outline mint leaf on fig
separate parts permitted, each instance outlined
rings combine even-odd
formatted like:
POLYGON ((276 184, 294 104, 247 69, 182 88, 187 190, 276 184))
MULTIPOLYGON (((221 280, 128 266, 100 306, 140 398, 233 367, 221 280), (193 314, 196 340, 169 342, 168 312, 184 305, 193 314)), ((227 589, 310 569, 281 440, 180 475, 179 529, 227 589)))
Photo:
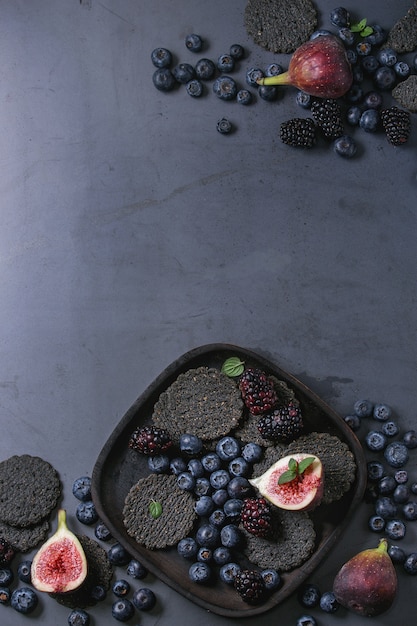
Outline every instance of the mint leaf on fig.
POLYGON ((286 483, 290 482, 296 478, 299 478, 312 463, 314 462, 315 458, 313 457, 307 457, 302 460, 298 462, 293 458, 290 459, 288 465, 288 469, 280 475, 278 481, 278 485, 286 484, 286 483))
POLYGON ((292 470, 287 470, 280 475, 278 481, 278 485, 286 484, 286 483, 290 482, 296 478, 297 476, 297 472, 292 470))
POLYGON ((149 512, 153 519, 155 519, 159 518, 162 513, 162 507, 161 503, 154 500, 152 500, 149 506, 149 512))
POLYGON ((223 373, 230 377, 234 377, 238 376, 243 373, 244 369, 244 362, 237 357, 230 357, 224 362, 221 369, 222 373, 223 373))
POLYGON ((315 458, 313 457, 307 457, 298 463, 298 474, 300 475, 305 472, 306 469, 314 462, 315 458))

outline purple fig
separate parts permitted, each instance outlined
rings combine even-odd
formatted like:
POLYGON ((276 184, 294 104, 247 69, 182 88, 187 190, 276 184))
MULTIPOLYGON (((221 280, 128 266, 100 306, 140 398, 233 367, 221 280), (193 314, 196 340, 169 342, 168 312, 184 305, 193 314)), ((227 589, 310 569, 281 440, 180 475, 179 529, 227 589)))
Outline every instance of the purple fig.
POLYGON ((330 35, 322 35, 301 45, 294 53, 290 60, 289 66, 287 71, 276 76, 260 78, 257 82, 261 85, 291 85, 310 95, 318 97, 335 99, 344 95, 351 87, 353 78, 351 65, 347 58, 344 46, 336 36, 330 35))
POLYGON ((390 608, 396 596, 397 590, 397 577, 395 568, 387 551, 388 544, 386 539, 381 539, 377 548, 364 550, 345 563, 336 575, 333 585, 333 592, 339 604, 358 614, 370 617, 379 615, 390 608))

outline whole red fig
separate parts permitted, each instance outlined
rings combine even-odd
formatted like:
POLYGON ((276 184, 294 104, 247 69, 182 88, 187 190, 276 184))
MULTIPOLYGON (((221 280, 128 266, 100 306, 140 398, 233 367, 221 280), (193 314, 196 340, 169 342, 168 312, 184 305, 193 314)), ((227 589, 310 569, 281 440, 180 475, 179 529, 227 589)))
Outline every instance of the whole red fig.
POLYGON ((386 539, 381 539, 377 548, 365 550, 359 553, 343 565, 336 576, 333 583, 333 592, 338 602, 343 606, 358 614, 370 617, 379 615, 390 608, 396 596, 397 590, 397 577, 395 568, 387 551, 388 544, 386 539))
POLYGON ((351 66, 342 43, 335 35, 321 35, 302 44, 294 53, 290 60, 288 70, 280 75, 259 79, 257 84, 272 85, 292 85, 310 95, 318 97, 335 99, 344 95, 351 87, 353 78, 351 66))

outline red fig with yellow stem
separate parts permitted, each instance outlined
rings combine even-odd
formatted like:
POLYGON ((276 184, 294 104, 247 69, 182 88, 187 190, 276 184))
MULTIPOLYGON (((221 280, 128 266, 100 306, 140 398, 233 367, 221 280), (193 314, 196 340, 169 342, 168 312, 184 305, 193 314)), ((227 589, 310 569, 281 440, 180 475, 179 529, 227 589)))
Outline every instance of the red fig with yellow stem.
POLYGON ((333 592, 338 602, 346 608, 358 614, 370 617, 379 615, 389 609, 393 603, 397 592, 397 577, 395 568, 387 551, 388 543, 386 539, 381 539, 377 548, 364 550, 345 563, 336 575, 333 584, 333 592))
POLYGON ((322 98, 336 99, 344 95, 351 87, 353 78, 351 65, 347 57, 343 43, 335 35, 322 35, 304 43, 295 51, 290 60, 289 66, 287 71, 276 76, 262 78, 257 81, 259 85, 291 85, 310 95, 322 98))

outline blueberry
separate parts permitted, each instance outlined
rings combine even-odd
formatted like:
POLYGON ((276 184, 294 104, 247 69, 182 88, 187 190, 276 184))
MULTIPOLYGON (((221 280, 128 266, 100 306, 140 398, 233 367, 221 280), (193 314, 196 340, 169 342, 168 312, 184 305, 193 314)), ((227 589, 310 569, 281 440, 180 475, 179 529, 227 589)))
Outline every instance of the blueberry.
POLYGON ((112 536, 110 531, 105 524, 101 521, 99 521, 96 525, 94 531, 95 536, 98 540, 106 542, 112 539, 112 536))
POLYGON ((234 59, 231 55, 227 54, 223 54, 218 57, 217 62, 217 68, 220 72, 224 73, 233 71, 235 66, 235 61, 234 59))
POLYGON ((185 537, 178 542, 177 546, 177 550, 178 554, 184 558, 191 560, 195 560, 198 550, 198 545, 196 541, 193 537, 185 537))
POLYGON ((384 422, 381 427, 381 431, 388 437, 393 437, 397 435, 399 431, 399 429, 396 423, 395 422, 390 420, 391 421, 384 422))
POLYGON ((228 548, 236 548, 241 542, 242 536, 237 526, 233 524, 228 524, 221 529, 220 534, 220 538, 222 545, 228 548))
POLYGON ((195 479, 200 478, 204 476, 204 467, 202 463, 199 459, 190 459, 189 463, 188 461, 187 469, 195 479))
POLYGON ((233 562, 229 562, 221 567, 219 571, 219 576, 222 581, 227 584, 232 585, 237 574, 241 570, 241 566, 238 564, 233 562))
POLYGON ((226 469, 220 469, 213 472, 210 476, 210 483, 214 489, 225 489, 230 481, 230 476, 226 469))
POLYGON ((89 626, 90 622, 90 618, 89 614, 85 611, 81 609, 75 609, 71 611, 68 617, 68 622, 69 626, 89 626))
POLYGON ((116 596, 120 597, 124 597, 129 593, 130 589, 130 585, 126 580, 122 579, 115 580, 112 586, 112 591, 116 596))
POLYGON ((388 495, 393 493, 397 485, 397 484, 394 477, 387 475, 381 478, 378 484, 378 490, 381 495, 388 495))
POLYGON ((203 524, 197 529, 196 536, 196 540, 199 546, 213 548, 219 545, 220 535, 219 530, 215 527, 209 524, 203 524))
POLYGON ((392 67, 397 63, 397 54, 394 49, 390 48, 383 48, 378 51, 377 56, 378 60, 381 64, 385 66, 392 67))
POLYGON ((153 73, 152 80, 154 85, 159 91, 168 92, 172 90, 176 86, 176 82, 175 78, 169 68, 163 67, 165 68, 159 68, 153 73))
POLYGON ((374 481, 379 480, 383 477, 384 473, 384 468, 383 464, 378 461, 372 461, 367 463, 367 476, 369 480, 374 481))
POLYGON ((227 519, 226 514, 223 509, 215 509, 211 514, 209 517, 209 523, 217 528, 221 528, 226 522, 227 519))
POLYGON ((298 90, 296 94, 295 100, 297 105, 305 109, 310 109, 313 99, 311 95, 306 93, 302 90, 298 90))
POLYGON ((210 563, 213 559, 213 552, 211 548, 203 547, 202 547, 198 549, 197 556, 197 561, 199 562, 210 563))
POLYGON ((258 85, 257 80, 263 78, 264 76, 264 72, 259 68, 250 67, 246 72, 246 81, 249 86, 253 86, 257 87, 258 85))
POLYGON ((275 590, 279 587, 281 583, 281 579, 280 575, 278 571, 272 568, 268 568, 260 571, 261 575, 265 585, 265 588, 269 591, 275 590))
POLYGON ((106 588, 102 585, 98 584, 93 586, 90 593, 92 600, 96 602, 100 602, 104 601, 107 596, 107 592, 106 588))
POLYGON ((242 457, 238 457, 229 462, 228 470, 231 476, 247 476, 250 470, 250 466, 248 462, 242 457))
POLYGON ((390 497, 386 496, 381 496, 383 497, 378 498, 375 504, 375 509, 376 515, 378 515, 385 519, 391 519, 395 518, 398 514, 398 508, 396 504, 390 497))
POLYGON ((181 457, 176 457, 171 460, 170 465, 170 469, 173 474, 177 476, 183 472, 187 471, 187 462, 181 457))
POLYGON ((408 474, 407 470, 402 469, 398 470, 394 473, 394 478, 397 484, 404 484, 408 482, 408 474))
POLYGON ((405 559, 406 559, 406 555, 403 549, 398 546, 394 545, 390 545, 388 549, 388 554, 393 562, 396 563, 400 564, 404 563, 405 559))
POLYGON ((369 518, 368 522, 368 526, 371 531, 376 532, 381 532, 384 530, 385 526, 385 519, 379 515, 373 515, 369 518))
MULTIPOLYGON (((363 106, 367 109, 379 109, 382 105, 383 99, 380 93, 373 90, 371 90, 364 95, 363 106)), ((391 413, 391 409, 385 405, 378 405, 374 407, 373 414, 374 418, 380 421, 386 421, 390 417, 391 413)))
POLYGON ((397 519, 392 519, 387 522, 385 528, 385 533, 390 539, 397 540, 403 539, 406 533, 406 527, 405 523, 401 520, 397 519))
POLYGON ((334 26, 341 27, 350 27, 350 13, 346 8, 342 7, 337 7, 330 12, 330 21, 334 26))
POLYGON ((393 493, 393 499, 395 503, 402 504, 408 502, 410 494, 410 491, 408 487, 404 484, 399 484, 395 489, 393 493))
POLYGON ((195 65, 195 69, 196 77, 200 80, 210 80, 214 76, 216 68, 214 63, 211 59, 201 58, 195 65))
POLYGON ((349 62, 352 66, 356 64, 358 60, 358 56, 356 50, 354 50, 351 48, 347 48, 346 51, 346 56, 349 62))
POLYGON ((303 606, 307 608, 313 608, 319 605, 321 594, 319 587, 315 584, 311 583, 305 583, 299 590, 297 595, 299 603, 303 606))
POLYGON ((354 33, 351 32, 350 28, 346 27, 342 27, 338 29, 338 31, 337 35, 346 46, 351 46, 354 44, 355 38, 354 33))
POLYGON ((417 502, 411 501, 406 503, 405 503, 402 508, 402 512, 404 517, 407 521, 416 521, 417 519, 417 502))
MULTIPOLYGON (((347 158, 351 158, 355 155, 357 150, 357 146, 355 140, 351 136, 347 135, 343 135, 334 140, 333 146, 334 152, 340 156, 347 158)), ((360 426, 360 422, 355 421, 353 424, 354 428, 351 430, 357 430, 360 426)))
POLYGON ((173 68, 172 73, 174 77, 177 82, 184 85, 194 78, 195 78, 195 71, 193 66, 188 63, 179 63, 173 68))
POLYGON ((323 593, 320 599, 319 603, 321 610, 327 613, 335 613, 338 609, 340 605, 337 601, 333 592, 329 591, 323 593))
POLYGON ((185 491, 193 491, 195 488, 196 484, 196 480, 192 475, 190 472, 181 472, 177 477, 177 483, 180 489, 184 490, 185 491))
POLYGON ((297 619, 296 626, 317 626, 317 622, 313 616, 309 615, 302 615, 297 619))
POLYGON ((38 596, 32 588, 28 587, 21 587, 14 590, 11 595, 10 602, 11 606, 18 612, 24 614, 28 614, 32 612, 36 607, 38 603, 38 596))
POLYGON ((363 90, 359 84, 353 84, 351 88, 348 91, 345 96, 346 101, 351 104, 356 104, 360 103, 363 98, 363 90))
POLYGON ((185 44, 188 50, 192 51, 193 52, 200 52, 203 46, 203 41, 201 37, 197 34, 193 33, 189 34, 185 37, 185 44))
POLYGON ((372 415, 373 407, 374 407, 373 403, 369 400, 365 399, 360 399, 354 403, 353 410, 356 415, 360 417, 368 417, 372 415))
POLYGON ((265 69, 265 76, 270 77, 276 76, 282 74, 284 71, 283 67, 278 63, 274 62, 268 65, 265 69))
POLYGON ((385 435, 380 431, 371 430, 367 434, 365 438, 365 443, 369 450, 374 451, 380 451, 384 449, 387 443, 387 439, 385 435))
POLYGON ((186 90, 188 94, 192 97, 197 98, 202 96, 204 88, 203 89, 203 84, 197 79, 193 79, 186 83, 186 90))
POLYGON ((379 67, 379 63, 375 56, 370 54, 366 55, 368 56, 363 57, 361 61, 361 65, 363 69, 367 75, 373 75, 378 68, 379 67))
POLYGON ((107 554, 110 562, 112 565, 121 566, 127 565, 131 559, 130 555, 123 546, 119 543, 114 543, 109 549, 107 554))
POLYGON ((132 603, 129 599, 125 598, 120 598, 112 604, 112 615, 117 621, 125 622, 132 618, 134 614, 134 607, 132 603))
POLYGON ((168 456, 164 454, 156 454, 158 455, 149 456, 147 462, 149 470, 154 473, 159 474, 167 473, 170 468, 170 460, 168 456))
POLYGON ((229 499, 229 496, 226 489, 224 488, 220 488, 215 490, 212 495, 213 502, 214 502, 216 506, 221 507, 223 507, 225 502, 229 499))
POLYGON ((212 487, 208 478, 204 477, 199 477, 201 478, 196 478, 195 483, 194 492, 197 496, 210 495, 212 491, 212 487))
POLYGON ((219 546, 214 550, 213 555, 213 559, 216 564, 220 566, 224 565, 229 562, 230 562, 231 558, 231 554, 230 549, 224 546, 219 546))
POLYGON ((401 442, 393 442, 388 445, 384 451, 384 456, 386 460, 391 467, 398 468, 405 466, 409 458, 408 448, 401 442))
POLYGON ((311 35, 309 39, 312 40, 313 40, 321 36, 333 35, 334 37, 334 33, 327 29, 316 29, 311 35))
POLYGON ((235 81, 232 77, 222 75, 215 79, 213 86, 213 91, 216 96, 222 100, 230 101, 235 99, 238 91, 237 85, 235 81))
POLYGON ((232 44, 229 49, 229 53, 235 60, 239 60, 243 58, 244 54, 244 49, 242 45, 238 44, 232 44))
POLYGON ((151 60, 154 66, 158 68, 166 68, 170 66, 172 62, 172 56, 171 52, 167 49, 163 47, 158 47, 153 50, 151 54, 151 60))
POLYGON ((372 46, 378 46, 382 44, 385 40, 387 36, 387 32, 378 24, 372 25, 373 32, 365 38, 372 46))
POLYGON ((132 598, 132 602, 136 609, 143 611, 149 611, 155 606, 156 602, 156 597, 154 593, 151 589, 144 587, 146 588, 140 588, 134 591, 132 598))
POLYGON ((228 484, 226 488, 230 498, 238 498, 243 499, 247 497, 253 493, 253 489, 247 478, 239 476, 232 478, 228 484))
MULTIPOLYGON (((385 404, 376 404, 373 411, 373 418, 379 421, 383 421, 384 422, 392 418, 392 408, 385 404)), ((382 103, 382 98, 380 102, 381 97, 375 92, 370 92, 370 99, 376 99, 377 106, 373 106, 372 108, 378 108, 382 103)))
POLYGON ((236 99, 239 104, 245 105, 249 105, 253 100, 253 97, 251 92, 249 90, 245 89, 241 89, 237 92, 236 99))
POLYGON ((17 573, 18 577, 22 582, 27 583, 31 583, 31 571, 32 561, 30 560, 25 560, 20 562, 17 569, 17 573))
POLYGON ((213 511, 215 506, 213 501, 211 497, 206 495, 204 495, 199 498, 195 501, 194 509, 198 516, 203 517, 208 517, 213 511))
POLYGON ((407 78, 410 75, 411 71, 409 64, 404 61, 398 61, 394 66, 394 70, 397 76, 403 79, 407 78))
POLYGON ((210 452, 202 457, 201 462, 206 472, 211 473, 221 468, 221 460, 216 453, 210 452))
POLYGON ((373 79, 374 83, 377 88, 384 91, 388 91, 392 89, 396 82, 397 75, 392 67, 385 66, 381 66, 374 72, 373 79))
POLYGON ((368 55, 370 55, 372 48, 371 44, 367 41, 362 40, 356 45, 355 49, 359 57, 364 57, 368 55))
POLYGON ((92 482, 90 476, 82 476, 84 477, 77 478, 74 482, 72 488, 72 493, 78 500, 83 501, 91 501, 92 498, 91 493, 91 484, 92 482))
POLYGON ((413 449, 417 448, 417 432, 414 430, 410 430, 403 434, 403 442, 405 446, 409 449, 413 449))
POLYGON ((98 515, 93 501, 80 502, 76 509, 76 516, 79 522, 86 525, 90 525, 95 524, 98 520, 98 515))
POLYGON ((375 109, 366 109, 362 114, 359 121, 359 126, 366 132, 376 132, 379 126, 380 119, 379 112, 375 109))
POLYGON ((263 453, 263 448, 259 444, 252 442, 248 442, 250 443, 245 444, 241 452, 243 458, 250 463, 255 463, 261 460, 263 453))
POLYGON ((276 100, 278 98, 279 92, 277 87, 272 85, 260 85, 258 89, 258 94, 261 99, 265 101, 271 102, 276 100))
POLYGON ((190 566, 189 571, 189 576, 192 581, 201 584, 207 583, 211 578, 212 573, 210 567, 207 563, 195 562, 190 566))
POLYGON ((218 441, 216 445, 216 452, 221 460, 226 461, 230 461, 240 456, 241 448, 240 442, 236 438, 229 436, 225 436, 218 441))
POLYGON ((411 485, 410 489, 413 494, 417 494, 417 482, 413 482, 411 485))
MULTIPOLYGON (((360 118, 362 113, 362 108, 356 105, 352 105, 347 109, 346 114, 346 119, 349 125, 353 126, 357 126, 359 123, 360 118)), ((346 416, 345 421, 348 417, 350 418, 357 417, 357 419, 361 419, 360 417, 355 415, 355 416, 346 416)))
POLYGON ((7 586, 6 587, 10 585, 14 579, 14 575, 12 570, 8 568, 3 568, 1 569, 0 570, 0 586, 3 587, 7 586))
POLYGON ((0 587, 0 604, 6 605, 10 602, 11 592, 9 588, 7 587, 0 587))
POLYGON ((404 569, 406 573, 413 575, 417 575, 417 552, 412 552, 414 553, 409 554, 405 560, 403 564, 404 569))
POLYGON ((226 501, 223 508, 225 515, 231 520, 235 520, 239 519, 243 503, 243 500, 239 498, 231 498, 226 501))

